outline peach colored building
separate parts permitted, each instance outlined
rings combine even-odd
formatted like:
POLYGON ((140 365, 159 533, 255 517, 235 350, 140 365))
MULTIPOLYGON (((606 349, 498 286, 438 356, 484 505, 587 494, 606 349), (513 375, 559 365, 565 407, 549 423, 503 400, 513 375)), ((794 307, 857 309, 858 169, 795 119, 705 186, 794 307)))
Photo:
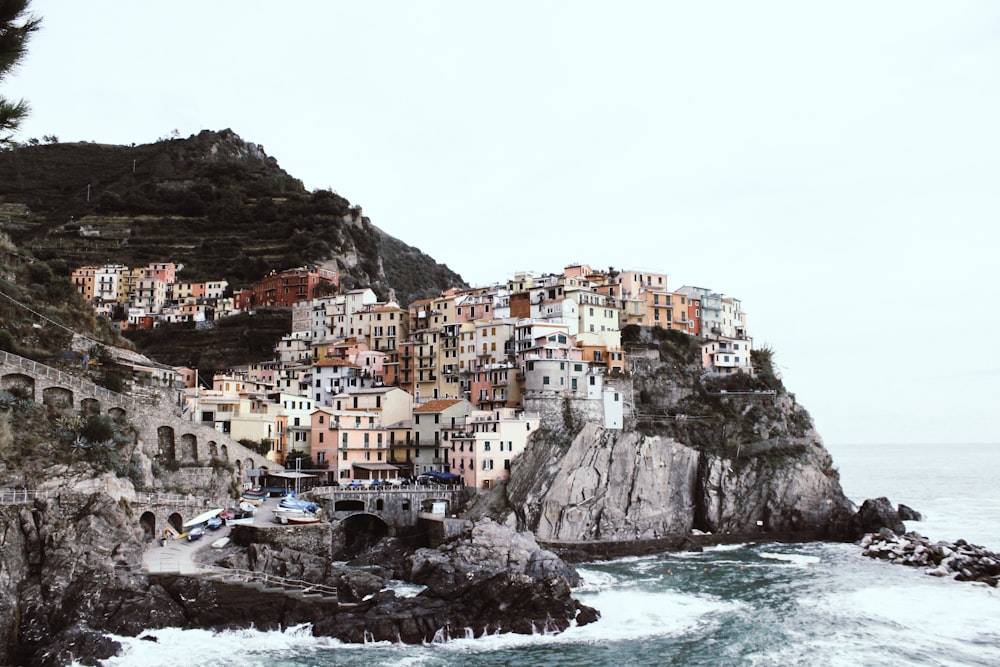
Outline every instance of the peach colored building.
POLYGON ((358 390, 351 394, 343 394, 335 397, 332 406, 316 408, 311 414, 311 445, 315 461, 319 457, 328 462, 337 479, 341 481, 353 479, 389 479, 401 475, 401 466, 391 462, 393 447, 400 434, 409 431, 412 421, 412 395, 396 387, 383 387, 358 390))
POLYGON ((540 418, 512 409, 497 409, 487 411, 475 410, 463 419, 458 419, 444 427, 444 437, 448 447, 447 453, 449 472, 461 475, 466 485, 473 488, 491 489, 497 482, 508 479, 512 462, 525 448, 532 433, 539 428, 540 418))

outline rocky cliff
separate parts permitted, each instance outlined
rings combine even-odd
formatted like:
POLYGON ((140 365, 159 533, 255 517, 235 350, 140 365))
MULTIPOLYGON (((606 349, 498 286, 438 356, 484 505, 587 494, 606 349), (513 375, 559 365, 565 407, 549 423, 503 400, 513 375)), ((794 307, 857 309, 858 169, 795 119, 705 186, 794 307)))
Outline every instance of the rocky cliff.
MULTIPOLYGON (((772 374, 769 355, 760 355, 757 375, 719 378, 703 375, 696 360, 696 340, 674 332, 659 333, 661 343, 634 349, 631 373, 617 382, 628 406, 625 430, 608 430, 589 420, 567 400, 561 407, 563 419, 549 419, 532 439, 526 452, 515 460, 503 502, 483 511, 530 531, 542 542, 657 540, 702 533, 800 538, 854 538, 851 520, 855 507, 843 494, 836 469, 809 416, 772 374)), ((555 408, 541 404, 560 399, 542 399, 534 407, 551 414, 555 408)))

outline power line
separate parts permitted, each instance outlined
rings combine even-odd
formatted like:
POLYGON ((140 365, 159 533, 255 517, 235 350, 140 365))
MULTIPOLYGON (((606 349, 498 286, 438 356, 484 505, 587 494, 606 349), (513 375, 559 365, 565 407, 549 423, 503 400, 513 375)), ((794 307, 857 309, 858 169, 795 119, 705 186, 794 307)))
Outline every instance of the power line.
POLYGON ((35 317, 63 330, 68 332, 74 336, 81 338, 93 344, 108 347, 107 344, 80 333, 42 314, 0 290, 0 295, 7 299, 14 304, 28 311, 35 317))

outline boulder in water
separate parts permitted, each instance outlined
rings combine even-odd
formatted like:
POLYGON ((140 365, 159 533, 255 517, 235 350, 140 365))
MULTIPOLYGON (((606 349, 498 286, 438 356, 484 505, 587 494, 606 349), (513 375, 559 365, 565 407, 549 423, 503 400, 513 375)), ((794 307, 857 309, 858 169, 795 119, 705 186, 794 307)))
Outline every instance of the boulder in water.
POLYGON ((886 497, 866 500, 856 514, 854 520, 856 531, 859 536, 866 533, 878 533, 883 527, 901 535, 906 529, 897 511, 886 497))
POLYGON ((900 520, 905 521, 922 521, 923 517, 921 513, 911 508, 904 504, 899 504, 897 510, 900 520))

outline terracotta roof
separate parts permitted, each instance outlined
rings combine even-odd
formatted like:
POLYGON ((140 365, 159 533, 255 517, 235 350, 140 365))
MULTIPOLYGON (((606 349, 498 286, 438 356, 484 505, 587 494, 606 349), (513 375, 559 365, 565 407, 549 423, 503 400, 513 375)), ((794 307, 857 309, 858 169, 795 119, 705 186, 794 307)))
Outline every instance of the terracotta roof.
POLYGON ((412 409, 414 413, 426 413, 440 412, 446 409, 462 402, 463 399, 434 399, 412 409))

